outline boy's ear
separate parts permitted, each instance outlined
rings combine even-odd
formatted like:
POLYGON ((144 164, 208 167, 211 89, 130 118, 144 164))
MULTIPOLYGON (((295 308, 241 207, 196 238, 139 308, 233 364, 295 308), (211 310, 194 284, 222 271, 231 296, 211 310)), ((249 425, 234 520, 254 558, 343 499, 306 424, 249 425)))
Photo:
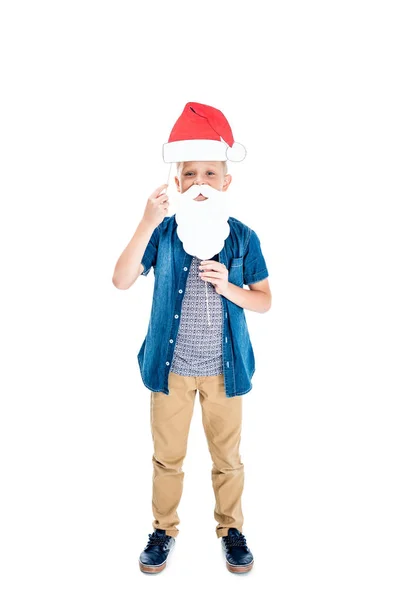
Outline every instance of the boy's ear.
POLYGON ((180 184, 179 180, 177 176, 175 176, 175 181, 177 188, 178 192, 180 192, 180 184))
POLYGON ((232 179, 232 176, 229 174, 228 174, 224 176, 224 183, 222 189, 224 191, 226 191, 231 183, 232 179))

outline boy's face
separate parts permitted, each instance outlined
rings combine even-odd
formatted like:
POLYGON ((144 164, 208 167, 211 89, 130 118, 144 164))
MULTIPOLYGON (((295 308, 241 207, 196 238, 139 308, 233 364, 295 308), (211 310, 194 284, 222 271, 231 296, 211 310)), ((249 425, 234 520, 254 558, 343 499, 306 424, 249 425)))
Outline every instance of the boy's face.
MULTIPOLYGON (((232 177, 228 174, 224 175, 223 164, 218 161, 192 161, 190 162, 184 162, 181 166, 179 176, 175 176, 175 181, 177 186, 178 192, 183 193, 187 191, 191 186, 195 184, 199 185, 206 184, 214 188, 219 191, 226 191, 231 183, 232 177)), ((206 199, 201 193, 194 199, 197 201, 203 201, 206 199)))

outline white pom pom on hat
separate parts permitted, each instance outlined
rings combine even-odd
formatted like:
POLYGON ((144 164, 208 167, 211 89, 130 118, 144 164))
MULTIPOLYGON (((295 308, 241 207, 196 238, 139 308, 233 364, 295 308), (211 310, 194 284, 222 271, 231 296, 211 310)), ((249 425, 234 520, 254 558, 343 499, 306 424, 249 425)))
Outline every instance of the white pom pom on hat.
POLYGON ((235 141, 232 147, 228 146, 226 150, 226 155, 228 160, 236 162, 242 161, 245 157, 246 155, 246 151, 245 147, 241 144, 235 141))
POLYGON ((229 123, 221 111, 211 106, 199 103, 189 102, 185 106, 183 111, 173 127, 167 143, 163 145, 163 161, 168 163, 177 162, 200 161, 224 161, 228 160, 236 162, 242 161, 246 155, 246 148, 234 140, 229 123))

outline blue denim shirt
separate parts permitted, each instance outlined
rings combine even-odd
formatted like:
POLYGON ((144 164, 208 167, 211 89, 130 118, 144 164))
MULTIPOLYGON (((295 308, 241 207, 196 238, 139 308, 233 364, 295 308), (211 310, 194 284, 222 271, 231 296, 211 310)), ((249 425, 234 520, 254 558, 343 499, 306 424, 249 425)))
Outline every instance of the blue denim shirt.
MULTIPOLYGON (((165 218, 154 230, 146 248, 141 262, 144 268, 142 275, 146 276, 153 266, 155 279, 151 313, 147 333, 137 356, 141 375, 144 385, 152 391, 160 391, 169 395, 168 379, 178 333, 181 308, 190 266, 193 257, 184 250, 183 245, 176 232, 177 226, 175 215, 165 218)), ((222 349, 224 382, 226 397, 244 395, 252 389, 251 379, 255 371, 255 359, 243 308, 221 296, 223 304, 223 338, 222 349)), ((233 217, 229 217, 230 233, 225 241, 223 249, 213 259, 225 265, 229 271, 228 281, 238 286, 249 285, 264 279, 269 275, 258 237, 252 229, 233 217)))

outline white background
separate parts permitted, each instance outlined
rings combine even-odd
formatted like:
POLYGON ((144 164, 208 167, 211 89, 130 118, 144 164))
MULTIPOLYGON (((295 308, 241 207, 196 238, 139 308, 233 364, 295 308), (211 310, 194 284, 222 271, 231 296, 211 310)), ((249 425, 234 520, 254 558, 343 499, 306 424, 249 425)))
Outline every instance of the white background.
POLYGON ((3 2, 0 15, 1 95, 1 436, 1 596, 5 599, 127 599, 148 593, 167 598, 234 593, 275 599, 399 598, 399 266, 399 51, 399 25, 395 2, 180 2, 150 3, 69 1, 65 2, 3 2), (136 229, 149 195, 167 180, 169 167, 162 161, 162 146, 188 100, 209 104, 222 110, 230 122, 235 139, 247 148, 247 158, 231 168, 237 202, 234 215, 257 231, 270 273, 272 309, 264 314, 245 312, 257 361, 252 391, 244 397, 242 459, 245 466, 244 531, 256 561, 252 572, 242 577, 228 573, 214 529, 211 466, 197 401, 190 434, 177 544, 166 571, 154 577, 141 574, 137 561, 151 531, 152 444, 149 417, 150 392, 141 381, 136 357, 147 330, 154 282, 153 271, 127 291, 116 290, 111 281, 115 263, 136 229))

